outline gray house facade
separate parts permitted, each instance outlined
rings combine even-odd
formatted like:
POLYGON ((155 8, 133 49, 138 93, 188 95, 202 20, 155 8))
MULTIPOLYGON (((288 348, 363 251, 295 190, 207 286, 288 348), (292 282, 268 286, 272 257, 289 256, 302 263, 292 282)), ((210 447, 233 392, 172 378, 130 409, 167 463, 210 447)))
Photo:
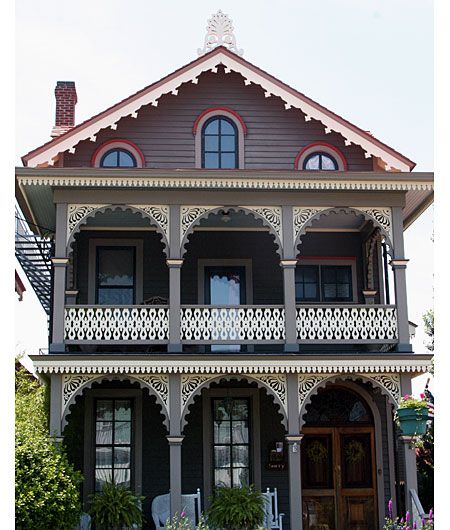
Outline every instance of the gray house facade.
POLYGON ((51 141, 23 156, 24 167, 16 169, 17 200, 33 232, 17 252, 50 317, 49 353, 33 357, 34 366, 51 387, 51 433, 65 442, 71 460, 84 476, 83 499, 113 478, 144 496, 145 528, 154 529, 150 508, 154 497, 170 492, 171 513, 182 511, 182 495, 200 490, 204 509, 215 486, 253 484, 259 489, 276 489, 285 529, 380 529, 391 497, 396 511, 413 510, 417 482, 414 450, 399 435, 393 416, 401 395, 411 393, 411 379, 429 370, 430 356, 413 353, 409 335, 403 231, 433 202, 433 174, 413 172, 414 163, 390 147, 242 58, 231 44, 204 49, 198 59, 79 125, 74 125, 75 85, 58 81, 56 122, 51 141), (52 231, 51 242, 40 226, 52 231))

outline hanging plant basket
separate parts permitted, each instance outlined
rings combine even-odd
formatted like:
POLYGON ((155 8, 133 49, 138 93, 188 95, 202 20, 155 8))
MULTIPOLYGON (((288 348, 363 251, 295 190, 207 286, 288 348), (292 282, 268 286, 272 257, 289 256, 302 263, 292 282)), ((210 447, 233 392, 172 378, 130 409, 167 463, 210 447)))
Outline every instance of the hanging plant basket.
POLYGON ((424 435, 427 429, 428 413, 428 409, 426 406, 422 408, 399 408, 397 411, 398 422, 403 435, 411 436, 424 435))

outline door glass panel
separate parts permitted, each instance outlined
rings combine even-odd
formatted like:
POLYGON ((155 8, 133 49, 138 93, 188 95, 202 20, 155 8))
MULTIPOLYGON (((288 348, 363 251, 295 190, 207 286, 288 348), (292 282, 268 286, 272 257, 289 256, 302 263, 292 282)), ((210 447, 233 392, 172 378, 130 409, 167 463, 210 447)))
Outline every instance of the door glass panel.
POLYGON ((362 497, 350 496, 344 498, 344 512, 343 516, 344 522, 343 528, 347 530, 375 530, 376 527, 375 522, 374 506, 373 497, 362 497))
POLYGON ((325 435, 307 435, 302 442, 301 454, 302 460, 302 485, 304 489, 333 489, 333 465, 332 442, 332 437, 330 433, 325 435))
POLYGON ((320 496, 316 497, 303 497, 303 530, 336 530, 335 521, 335 510, 334 497, 324 497, 320 496))
POLYGON ((341 448, 342 488, 369 488, 373 487, 372 478, 372 470, 371 441, 370 434, 366 433, 362 434, 347 434, 341 435, 341 448))

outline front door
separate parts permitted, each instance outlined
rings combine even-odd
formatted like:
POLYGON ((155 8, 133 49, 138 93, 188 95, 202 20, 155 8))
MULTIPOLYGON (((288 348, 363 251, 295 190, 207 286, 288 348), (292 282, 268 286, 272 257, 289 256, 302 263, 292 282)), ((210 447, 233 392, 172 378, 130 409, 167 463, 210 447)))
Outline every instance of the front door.
POLYGON ((376 530, 376 483, 374 455, 374 430, 372 426, 362 427, 304 427, 302 431, 305 435, 301 445, 302 463, 302 480, 303 526, 304 530, 376 530))

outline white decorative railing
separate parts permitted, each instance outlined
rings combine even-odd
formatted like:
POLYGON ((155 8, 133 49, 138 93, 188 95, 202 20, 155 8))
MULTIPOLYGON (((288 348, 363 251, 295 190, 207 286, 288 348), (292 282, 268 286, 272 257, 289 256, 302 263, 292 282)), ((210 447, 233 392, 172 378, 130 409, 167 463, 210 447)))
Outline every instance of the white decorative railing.
POLYGON ((298 342, 302 343, 322 341, 324 343, 328 342, 377 343, 381 342, 388 343, 397 342, 397 316, 395 306, 379 305, 342 305, 338 306, 298 305, 297 310, 296 321, 298 342))
POLYGON ((182 306, 181 313, 181 342, 192 342, 204 344, 211 344, 256 343, 260 342, 269 343, 284 343, 285 331, 284 307, 280 305, 274 306, 211 306, 199 305, 197 306, 182 306))
POLYGON ((89 343, 93 342, 114 343, 126 342, 135 343, 167 343, 169 336, 169 310, 167 306, 107 306, 77 305, 65 307, 65 343, 89 343))

